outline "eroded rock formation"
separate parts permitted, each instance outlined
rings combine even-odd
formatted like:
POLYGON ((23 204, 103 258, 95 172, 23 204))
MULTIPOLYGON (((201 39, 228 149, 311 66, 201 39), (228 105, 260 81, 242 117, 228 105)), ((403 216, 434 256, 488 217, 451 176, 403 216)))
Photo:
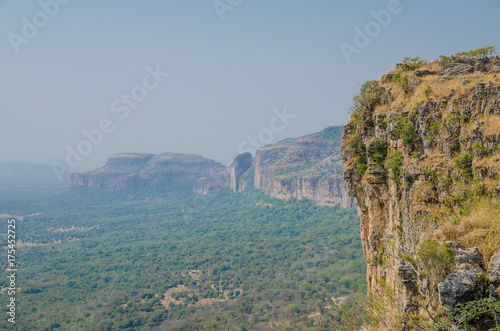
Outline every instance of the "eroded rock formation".
POLYGON ((174 188, 180 187, 193 189, 195 188, 201 192, 210 192, 221 187, 227 187, 229 183, 229 174, 227 168, 218 162, 196 155, 168 153, 164 154, 142 154, 129 153, 113 155, 109 158, 105 166, 94 171, 73 174, 71 178, 71 186, 98 189, 132 189, 144 187, 149 187, 157 189, 174 188))

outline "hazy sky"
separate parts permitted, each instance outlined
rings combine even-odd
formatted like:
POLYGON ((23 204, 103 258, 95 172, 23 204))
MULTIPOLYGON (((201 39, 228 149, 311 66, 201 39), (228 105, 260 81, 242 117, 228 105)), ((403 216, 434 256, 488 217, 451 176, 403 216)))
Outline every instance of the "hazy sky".
POLYGON ((366 80, 376 79, 406 56, 419 56, 428 59, 488 45, 500 46, 500 0, 474 1, 467 0, 429 1, 239 0, 117 0, 113 1, 77 0, 44 0, 38 1, 0 0, 0 133, 1 145, 0 162, 27 162, 68 165, 77 170, 99 168, 111 154, 122 152, 172 152, 195 153, 227 164, 239 151, 252 149, 251 143, 258 145, 311 133, 330 125, 341 125, 346 122, 352 97, 366 80), (351 51, 348 61, 340 45, 351 51), (355 38, 361 29, 365 35, 355 38))

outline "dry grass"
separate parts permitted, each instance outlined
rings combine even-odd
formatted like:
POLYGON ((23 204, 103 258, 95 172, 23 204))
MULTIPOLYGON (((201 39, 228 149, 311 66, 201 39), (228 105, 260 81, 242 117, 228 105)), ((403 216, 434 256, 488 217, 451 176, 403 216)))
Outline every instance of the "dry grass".
POLYGON ((459 225, 454 225, 450 223, 444 224, 440 227, 440 233, 438 237, 442 240, 448 240, 459 241, 465 248, 477 247, 484 257, 485 267, 487 267, 489 260, 494 253, 500 249, 500 200, 486 197, 479 200, 473 205, 469 214, 461 217, 459 225))
MULTIPOLYGON (((378 82, 385 87, 392 87, 394 99, 389 105, 379 106, 378 111, 381 115, 393 109, 394 105, 403 104, 412 107, 418 104, 424 104, 428 101, 440 101, 449 95, 451 90, 455 91, 454 95, 452 99, 463 94, 468 88, 475 88, 477 83, 485 83, 489 81, 494 81, 495 74, 476 74, 472 74, 453 76, 448 80, 443 80, 441 75, 430 75, 417 78, 423 81, 415 88, 411 95, 407 96, 402 91, 396 84, 391 82, 385 83, 381 80, 378 82), (432 89, 432 93, 428 100, 424 92, 428 84, 432 89), (466 80, 464 85, 461 79, 466 80)), ((437 72, 441 71, 440 66, 438 62, 431 62, 429 65, 416 70, 423 70, 425 69, 437 72)), ((410 76, 414 76, 414 70, 403 74, 410 76)), ((388 72, 387 74, 396 73, 395 69, 388 72)))
POLYGON ((500 115, 495 115, 491 116, 486 116, 484 119, 484 127, 486 135, 496 135, 500 133, 500 115))
POLYGON ((437 171, 443 170, 453 167, 453 163, 450 163, 449 157, 448 157, 438 150, 436 149, 431 153, 422 155, 418 162, 419 168, 431 169, 437 171))
POLYGON ((361 330, 368 331, 385 331, 401 329, 403 317, 399 310, 400 293, 399 295, 392 286, 383 281, 378 281, 379 288, 368 293, 366 299, 362 304, 364 312, 368 318, 368 323, 362 325, 361 330))

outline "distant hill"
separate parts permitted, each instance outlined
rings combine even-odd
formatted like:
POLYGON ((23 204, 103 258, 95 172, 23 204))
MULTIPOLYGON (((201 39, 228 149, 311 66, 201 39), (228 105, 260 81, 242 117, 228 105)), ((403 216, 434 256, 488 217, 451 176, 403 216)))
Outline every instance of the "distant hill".
POLYGON ((48 186, 52 187, 57 186, 69 186, 69 174, 63 177, 63 182, 59 181, 50 165, 25 163, 0 163, 0 187, 31 186, 48 186))
POLYGON ((215 161, 204 158, 198 155, 173 153, 155 154, 123 153, 111 156, 104 167, 92 171, 81 173, 76 173, 71 176, 71 187, 98 189, 134 189, 146 187, 157 189, 188 189, 193 190, 196 185, 207 178, 220 178, 220 187, 229 186, 229 175, 227 167, 215 161))

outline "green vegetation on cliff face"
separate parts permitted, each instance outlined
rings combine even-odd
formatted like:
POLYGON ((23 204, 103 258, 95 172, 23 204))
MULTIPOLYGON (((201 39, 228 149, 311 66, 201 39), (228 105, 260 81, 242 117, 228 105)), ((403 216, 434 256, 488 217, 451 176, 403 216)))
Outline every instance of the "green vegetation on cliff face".
MULTIPOLYGON (((227 189, 204 196, 177 192, 76 190, 48 197, 19 200, 8 192, 0 191, 0 209, 23 217, 17 221, 19 274, 17 285, 21 288, 16 297, 18 312, 17 327, 24 330, 62 330, 67 329, 102 330, 235 329, 259 330, 275 327, 297 329, 332 329, 340 326, 341 302, 357 293, 365 293, 365 265, 359 239, 359 218, 353 209, 316 206, 310 201, 283 201, 269 198, 254 189, 237 195, 227 189), (195 201, 200 207, 197 213, 184 214, 179 206, 195 201)), ((8 285, 6 278, 0 280, 1 287, 8 285)), ((0 326, 7 327, 4 317, 0 326)), ((4 291, 0 299, 7 299, 4 291)))
MULTIPOLYGON (((419 58, 408 58, 378 80, 365 83, 353 101, 350 121, 344 126, 343 147, 344 174, 349 186, 349 194, 356 196, 361 212, 361 235, 365 257, 368 262, 367 277, 368 289, 375 301, 390 297, 383 318, 376 319, 377 328, 425 328, 427 323, 444 317, 443 305, 450 305, 491 296, 499 299, 498 284, 487 277, 476 277, 471 281, 465 279, 472 274, 486 275, 493 254, 500 250, 500 213, 488 212, 488 208, 498 210, 500 188, 500 77, 500 58, 483 56, 495 53, 496 48, 487 47, 428 62, 419 58), (471 257, 464 260, 457 257, 463 255, 471 257)), ((484 322, 479 329, 495 325, 486 314, 478 319, 468 319, 463 323, 484 322)))

